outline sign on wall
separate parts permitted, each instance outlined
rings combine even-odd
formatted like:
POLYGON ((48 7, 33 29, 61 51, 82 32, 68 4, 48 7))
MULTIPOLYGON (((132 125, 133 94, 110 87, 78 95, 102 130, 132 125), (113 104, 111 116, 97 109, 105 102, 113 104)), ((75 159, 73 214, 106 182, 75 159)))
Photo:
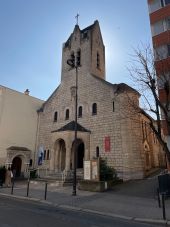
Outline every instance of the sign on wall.
POLYGON ((90 160, 88 161, 84 161, 84 180, 90 180, 91 178, 91 161, 90 160))
POLYGON ((93 180, 98 181, 100 177, 99 174, 99 159, 94 159, 92 160, 84 161, 84 180, 93 180))
POLYGON ((110 137, 105 137, 105 152, 110 152, 110 137))
POLYGON ((91 165, 92 169, 91 167, 92 172, 92 176, 91 174, 92 177, 92 180, 99 180, 99 176, 98 165, 98 160, 93 160, 91 161, 91 165))

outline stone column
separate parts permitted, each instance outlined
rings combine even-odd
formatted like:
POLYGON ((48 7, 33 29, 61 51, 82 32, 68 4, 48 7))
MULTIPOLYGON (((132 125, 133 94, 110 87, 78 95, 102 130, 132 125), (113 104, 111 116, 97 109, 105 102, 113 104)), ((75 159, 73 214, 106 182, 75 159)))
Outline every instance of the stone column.
POLYGON ((54 169, 55 171, 59 171, 59 160, 60 162, 59 157, 59 145, 57 145, 55 150, 54 151, 54 169))
POLYGON ((55 161, 54 160, 54 151, 55 153, 54 149, 51 149, 50 156, 49 164, 49 168, 50 170, 54 170, 55 161))
POLYGON ((71 143, 69 142, 67 142, 66 147, 66 157, 65 170, 68 171, 70 170, 71 158, 71 143))
POLYGON ((89 138, 87 137, 84 143, 84 150, 85 148, 84 153, 85 151, 84 156, 84 160, 90 160, 90 149, 89 142, 89 138))

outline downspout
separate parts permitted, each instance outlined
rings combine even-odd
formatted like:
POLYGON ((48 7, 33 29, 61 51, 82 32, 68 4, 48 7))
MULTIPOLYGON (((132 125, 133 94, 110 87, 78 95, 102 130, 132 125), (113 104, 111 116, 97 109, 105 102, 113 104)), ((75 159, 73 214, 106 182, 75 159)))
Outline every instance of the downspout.
POLYGON ((40 112, 38 109, 37 113, 38 117, 37 115, 37 121, 36 136, 35 144, 34 153, 34 157, 33 168, 36 168, 36 158, 38 147, 38 140, 39 132, 40 118, 40 112))

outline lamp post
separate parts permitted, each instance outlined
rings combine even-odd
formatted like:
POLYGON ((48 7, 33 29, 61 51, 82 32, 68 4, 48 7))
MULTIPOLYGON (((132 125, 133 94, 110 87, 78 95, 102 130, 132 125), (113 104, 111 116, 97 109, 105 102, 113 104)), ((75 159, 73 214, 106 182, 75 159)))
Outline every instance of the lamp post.
POLYGON ((80 62, 78 60, 75 64, 75 58, 72 54, 72 58, 68 60, 67 59, 67 63, 70 67, 71 65, 71 68, 75 68, 76 72, 76 81, 75 86, 71 88, 71 92, 72 94, 75 98, 75 121, 74 134, 75 132, 74 137, 74 158, 73 175, 73 188, 72 195, 75 196, 76 196, 76 190, 77 180, 76 171, 77 165, 76 167, 77 163, 77 115, 78 99, 78 92, 77 94, 78 88, 78 67, 80 66, 80 62))
POLYGON ((78 99, 77 93, 78 87, 78 69, 76 65, 75 70, 76 68, 76 85, 75 100, 75 138, 74 153, 74 165, 73 180, 73 190, 72 195, 75 196, 76 196, 76 190, 77 178, 76 173, 77 175, 76 171, 77 165, 76 167, 77 163, 77 115, 78 99))

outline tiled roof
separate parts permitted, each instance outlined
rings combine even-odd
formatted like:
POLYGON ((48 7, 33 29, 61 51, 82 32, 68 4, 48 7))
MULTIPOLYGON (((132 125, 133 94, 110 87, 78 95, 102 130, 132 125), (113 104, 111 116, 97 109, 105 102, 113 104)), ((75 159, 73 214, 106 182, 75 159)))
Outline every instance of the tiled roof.
POLYGON ((31 151, 27 148, 25 147, 14 146, 10 146, 12 147, 7 148, 7 150, 12 150, 25 151, 31 151))
MULTIPOLYGON (((72 121, 70 122, 59 129, 52 131, 53 134, 53 132, 68 131, 74 131, 75 129, 75 121, 72 121)), ((82 126, 78 123, 77 124, 77 131, 86 132, 90 132, 90 130, 88 130, 82 126)))

